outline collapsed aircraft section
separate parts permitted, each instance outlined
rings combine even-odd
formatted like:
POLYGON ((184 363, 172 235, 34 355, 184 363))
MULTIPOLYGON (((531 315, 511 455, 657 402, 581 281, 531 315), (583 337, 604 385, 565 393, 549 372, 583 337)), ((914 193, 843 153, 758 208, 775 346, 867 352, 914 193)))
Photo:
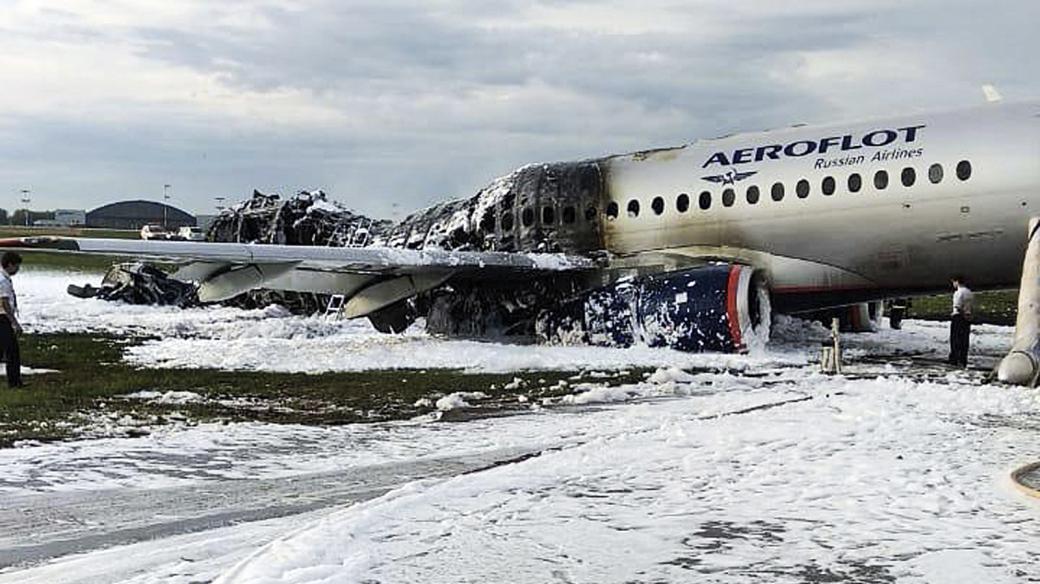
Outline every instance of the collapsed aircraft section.
MULTIPOLYGON (((550 252, 582 253, 599 249, 601 245, 599 219, 604 181, 598 161, 529 165, 494 181, 471 198, 450 201, 423 209, 396 223, 364 216, 328 199, 322 191, 302 191, 289 198, 254 191, 250 199, 226 208, 215 220, 207 232, 206 241, 340 247, 376 246, 412 249, 439 249, 455 251, 550 252)), ((126 301, 149 302, 150 298, 163 296, 162 292, 132 293, 133 286, 155 289, 162 286, 160 274, 150 273, 144 276, 138 268, 126 268, 121 276, 114 275, 108 281, 123 291, 112 295, 126 301)), ((191 295, 182 295, 177 305, 192 306, 191 295)), ((262 291, 261 296, 277 300, 277 296, 262 291)))

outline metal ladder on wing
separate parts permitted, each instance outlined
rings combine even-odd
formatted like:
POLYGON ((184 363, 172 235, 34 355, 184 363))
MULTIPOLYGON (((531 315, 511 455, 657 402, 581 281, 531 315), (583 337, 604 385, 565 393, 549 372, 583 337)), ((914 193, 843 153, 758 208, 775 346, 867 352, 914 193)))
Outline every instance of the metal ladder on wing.
POLYGON ((350 226, 346 224, 339 224, 327 240, 326 247, 347 247, 346 243, 350 237, 348 234, 350 226))
POLYGON ((365 247, 370 241, 372 221, 370 220, 360 219, 355 223, 349 240, 347 244, 348 247, 365 247))
POLYGON ((330 296, 328 304, 324 315, 326 318, 331 317, 338 320, 338 319, 342 318, 342 311, 346 301, 346 296, 343 294, 335 294, 330 296))
MULTIPOLYGON (((361 219, 349 225, 345 224, 339 225, 327 242, 329 246, 342 242, 345 247, 364 247, 370 241, 370 230, 373 222, 361 219)), ((342 318, 342 310, 346 302, 346 296, 342 294, 332 294, 325 312, 325 317, 332 316, 337 319, 342 318)))
POLYGON ((370 230, 373 222, 370 220, 359 219, 351 223, 345 223, 338 225, 326 242, 328 247, 348 247, 353 248, 366 246, 369 243, 371 236, 370 230))

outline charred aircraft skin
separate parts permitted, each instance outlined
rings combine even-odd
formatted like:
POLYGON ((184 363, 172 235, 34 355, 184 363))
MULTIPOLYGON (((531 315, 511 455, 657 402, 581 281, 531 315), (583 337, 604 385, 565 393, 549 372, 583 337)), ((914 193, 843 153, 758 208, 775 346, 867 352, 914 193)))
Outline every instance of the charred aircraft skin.
MULTIPOLYGON (((302 192, 291 199, 255 192, 251 200, 223 212, 207 234, 210 241, 273 243, 292 245, 350 245, 416 249, 434 248, 457 251, 546 252, 593 253, 603 248, 601 221, 606 182, 599 160, 566 163, 530 165, 494 181, 471 198, 451 201, 418 211, 395 225, 345 211, 331 213, 323 194, 302 192), (364 238, 357 234, 367 228, 364 238)), ((455 278, 443 286, 383 309, 369 317, 376 329, 397 333, 418 318, 427 316, 427 326, 431 333, 451 336, 537 339, 536 321, 541 311, 577 294, 604 284, 603 275, 578 274, 562 276, 506 279, 492 284, 483 279, 455 278)), ((295 293, 260 290, 235 299, 234 304, 251 306, 266 302, 302 303, 295 293)))
POLYGON ((374 239, 373 245, 422 249, 433 247, 450 250, 490 251, 535 253, 550 252, 589 253, 604 249, 601 224, 603 207, 606 196, 606 181, 600 159, 576 162, 529 165, 494 181, 471 198, 452 201, 422 210, 409 216, 374 239))
MULTIPOLYGON (((375 239, 372 244, 413 249, 439 248, 453 250, 535 253, 556 252, 591 254, 603 249, 602 220, 606 181, 600 159, 576 162, 529 165, 494 181, 471 198, 444 203, 413 214, 375 239)), ((582 274, 527 277, 490 282, 485 279, 455 278, 445 286, 427 293, 419 304, 427 308, 427 329, 435 334, 452 336, 538 340, 537 322, 541 313, 560 303, 604 284, 604 274, 582 274)))
POLYGON ((279 195, 255 191, 250 199, 226 209, 214 220, 207 233, 207 240, 215 242, 232 242, 294 245, 343 246, 354 242, 367 243, 362 236, 371 237, 388 228, 391 222, 374 220, 327 201, 326 195, 320 191, 311 192, 301 191, 294 196, 283 200, 279 195))
MULTIPOLYGON (((364 245, 391 225, 390 221, 371 219, 329 201, 322 191, 300 191, 294 196, 283 199, 277 194, 270 194, 254 191, 250 199, 225 209, 216 219, 207 232, 207 241, 294 245, 327 246, 364 245)), ((278 304, 297 314, 313 314, 326 310, 331 296, 327 294, 258 289, 248 291, 220 304, 249 309, 278 304)))

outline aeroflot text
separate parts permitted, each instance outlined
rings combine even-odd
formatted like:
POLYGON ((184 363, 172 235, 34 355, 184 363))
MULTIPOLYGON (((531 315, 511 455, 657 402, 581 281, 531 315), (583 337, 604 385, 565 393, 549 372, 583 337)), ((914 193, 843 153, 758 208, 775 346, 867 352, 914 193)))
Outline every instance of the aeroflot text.
POLYGON ((818 140, 803 140, 784 144, 774 144, 750 148, 736 149, 731 155, 726 152, 715 152, 701 167, 706 168, 715 164, 726 166, 762 161, 766 159, 778 160, 782 157, 801 157, 813 154, 823 154, 829 151, 850 151, 860 149, 864 147, 877 148, 888 146, 902 139, 903 145, 915 142, 919 130, 926 127, 925 124, 900 128, 875 130, 858 137, 852 134, 828 137, 818 140))

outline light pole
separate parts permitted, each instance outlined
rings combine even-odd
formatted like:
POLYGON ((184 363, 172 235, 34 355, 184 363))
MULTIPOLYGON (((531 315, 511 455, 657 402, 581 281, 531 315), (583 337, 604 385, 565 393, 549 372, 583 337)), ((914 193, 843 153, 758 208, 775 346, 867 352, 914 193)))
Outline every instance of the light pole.
POLYGON ((225 197, 221 196, 217 196, 219 197, 215 197, 216 204, 216 208, 218 211, 222 211, 224 209, 224 205, 225 197))
POLYGON ((25 206, 25 225, 27 228, 30 224, 30 215, 29 208, 31 201, 30 193, 30 189, 21 189, 20 191, 22 195, 21 201, 25 206))
POLYGON ((167 212, 169 196, 169 190, 171 186, 170 184, 163 184, 163 197, 164 201, 163 206, 163 228, 167 230, 167 212))

